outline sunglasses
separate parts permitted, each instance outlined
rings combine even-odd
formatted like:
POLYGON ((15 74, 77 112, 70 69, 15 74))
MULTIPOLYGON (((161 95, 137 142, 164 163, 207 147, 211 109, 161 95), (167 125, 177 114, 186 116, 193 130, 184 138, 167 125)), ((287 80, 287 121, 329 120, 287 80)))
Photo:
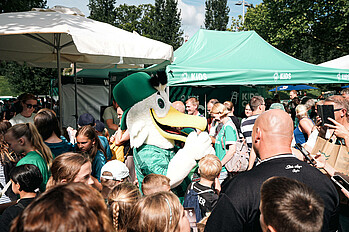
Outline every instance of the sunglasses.
POLYGON ((36 105, 30 104, 26 104, 28 109, 30 109, 34 107, 35 108, 39 107, 38 106, 36 103, 36 105))

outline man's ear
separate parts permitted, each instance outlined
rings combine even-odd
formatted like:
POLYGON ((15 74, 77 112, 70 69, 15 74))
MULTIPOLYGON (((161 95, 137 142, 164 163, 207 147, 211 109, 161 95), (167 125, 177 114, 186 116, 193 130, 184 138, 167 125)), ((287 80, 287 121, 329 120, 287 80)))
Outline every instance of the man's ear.
POLYGON ((273 232, 278 232, 270 225, 267 226, 268 230, 268 231, 273 232))
POLYGON ((258 126, 255 130, 254 137, 254 142, 256 142, 260 140, 261 136, 261 131, 258 126))

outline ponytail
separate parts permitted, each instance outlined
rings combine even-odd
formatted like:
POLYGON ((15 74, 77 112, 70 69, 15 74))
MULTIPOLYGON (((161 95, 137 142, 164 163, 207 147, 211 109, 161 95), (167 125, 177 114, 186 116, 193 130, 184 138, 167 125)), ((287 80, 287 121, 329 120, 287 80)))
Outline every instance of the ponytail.
POLYGON ((119 222, 118 224, 119 216, 119 203, 116 201, 111 204, 112 212, 112 220, 113 226, 116 232, 117 230, 118 232, 118 226, 119 222))
POLYGON ((34 148, 38 150, 38 152, 46 162, 48 166, 48 170, 49 170, 53 160, 52 153, 50 149, 44 142, 36 127, 31 123, 26 123, 30 131, 31 135, 30 141, 34 148))
POLYGON ((25 123, 21 124, 17 124, 10 128, 7 132, 7 133, 11 133, 14 138, 19 139, 24 136, 29 142, 37 151, 40 156, 44 159, 47 165, 49 170, 52 163, 53 158, 52 155, 50 148, 44 143, 42 138, 36 128, 32 123, 25 123))

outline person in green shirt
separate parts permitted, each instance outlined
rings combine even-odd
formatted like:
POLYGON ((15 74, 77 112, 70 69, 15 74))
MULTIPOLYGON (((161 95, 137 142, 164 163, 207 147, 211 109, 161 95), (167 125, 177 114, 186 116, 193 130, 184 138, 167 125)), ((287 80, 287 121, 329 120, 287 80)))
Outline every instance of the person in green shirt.
POLYGON ((44 143, 42 138, 36 128, 32 123, 26 123, 24 124, 18 124, 12 127, 6 132, 5 136, 5 140, 13 151, 24 156, 17 164, 17 166, 25 164, 32 164, 38 167, 43 177, 43 181, 40 187, 40 191, 45 191, 47 181, 48 181, 50 174, 49 168, 53 160, 51 151, 49 147, 44 143))
POLYGON ((219 177, 219 182, 221 183, 228 177, 228 173, 224 165, 234 156, 236 149, 236 142, 238 137, 236 128, 234 124, 228 116, 229 111, 227 110, 226 106, 220 103, 216 103, 212 108, 211 113, 216 120, 223 124, 223 126, 219 132, 216 138, 214 147, 215 149, 216 155, 220 160, 222 164, 222 169, 221 173, 219 177))

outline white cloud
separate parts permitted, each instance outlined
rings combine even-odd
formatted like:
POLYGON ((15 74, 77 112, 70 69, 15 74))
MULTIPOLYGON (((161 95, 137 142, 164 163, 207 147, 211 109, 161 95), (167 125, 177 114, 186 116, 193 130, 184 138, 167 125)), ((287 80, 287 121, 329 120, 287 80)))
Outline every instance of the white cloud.
POLYGON ((181 11, 182 24, 182 28, 184 31, 184 35, 188 35, 190 37, 189 38, 193 35, 199 30, 201 26, 204 26, 205 11, 204 4, 196 6, 187 4, 182 1, 183 0, 178 0, 178 7, 181 11))

